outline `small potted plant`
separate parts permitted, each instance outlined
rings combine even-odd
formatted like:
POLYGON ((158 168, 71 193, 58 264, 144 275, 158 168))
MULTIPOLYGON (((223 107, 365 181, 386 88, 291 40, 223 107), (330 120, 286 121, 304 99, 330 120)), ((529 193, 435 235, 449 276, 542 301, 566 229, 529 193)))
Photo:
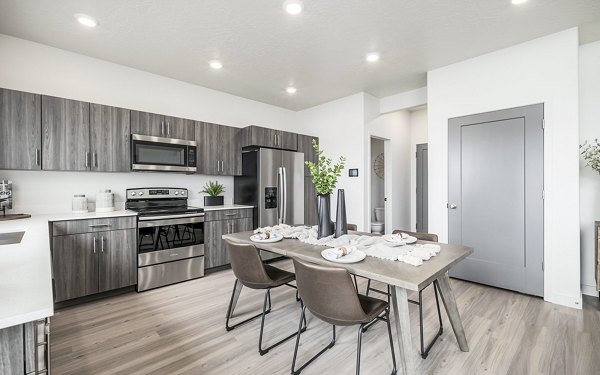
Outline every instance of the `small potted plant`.
POLYGON ((309 161, 304 162, 309 168, 311 173, 312 181, 316 189, 317 194, 318 228, 318 238, 326 237, 333 234, 334 228, 333 224, 330 218, 330 196, 335 188, 339 177, 340 177, 346 161, 345 157, 341 156, 336 164, 333 164, 333 160, 324 155, 317 142, 313 140, 312 145, 317 155, 318 159, 316 164, 309 161))
POLYGON ((225 192, 225 187, 217 181, 208 181, 204 186, 201 192, 207 194, 204 198, 204 206, 215 206, 224 204, 224 198, 221 194, 225 192))

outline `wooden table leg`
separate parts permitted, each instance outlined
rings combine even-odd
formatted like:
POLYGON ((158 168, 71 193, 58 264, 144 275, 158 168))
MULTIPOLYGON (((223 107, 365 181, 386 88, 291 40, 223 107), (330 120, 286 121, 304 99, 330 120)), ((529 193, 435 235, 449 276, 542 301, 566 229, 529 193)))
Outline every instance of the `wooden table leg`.
POLYGON ((412 340, 410 330, 410 323, 407 292, 404 288, 393 286, 392 285, 391 290, 394 313, 393 315, 397 332, 397 339, 399 348, 400 366, 403 375, 411 375, 416 373, 416 354, 412 344, 412 340))
POLYGON ((464 352, 468 352, 469 349, 466 337, 453 292, 450 283, 448 273, 446 272, 437 279, 440 293, 452 327, 460 348, 464 352))
POLYGON ((242 290, 243 286, 241 282, 237 281, 235 285, 235 289, 233 293, 231 308, 229 317, 232 317, 240 295, 242 290))

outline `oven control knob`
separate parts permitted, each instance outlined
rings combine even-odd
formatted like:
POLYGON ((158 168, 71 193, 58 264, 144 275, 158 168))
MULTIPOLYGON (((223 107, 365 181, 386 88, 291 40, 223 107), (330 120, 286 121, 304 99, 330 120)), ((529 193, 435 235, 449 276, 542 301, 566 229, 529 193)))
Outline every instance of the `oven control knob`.
POLYGON ((180 195, 179 194, 176 190, 174 194, 176 195, 180 195))
POLYGON ((139 192, 138 195, 141 196, 145 193, 142 192, 139 192))
POLYGON ((180 195, 185 195, 185 192, 183 191, 179 192, 182 194, 180 195))
POLYGON ((136 195, 136 192, 131 192, 131 195, 134 196, 136 195))

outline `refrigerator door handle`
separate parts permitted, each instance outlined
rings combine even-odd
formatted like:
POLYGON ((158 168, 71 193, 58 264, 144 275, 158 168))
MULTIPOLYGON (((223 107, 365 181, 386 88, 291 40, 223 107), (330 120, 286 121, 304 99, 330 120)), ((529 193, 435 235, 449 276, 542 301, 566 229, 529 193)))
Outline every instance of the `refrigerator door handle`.
POLYGON ((277 170, 277 224, 282 224, 283 222, 283 191, 284 187, 283 180, 283 169, 284 168, 280 167, 277 170))
POLYGON ((287 168, 283 167, 281 168, 282 172, 282 189, 283 193, 282 200, 282 214, 281 216, 280 223, 284 223, 287 215, 287 202, 288 204, 287 195, 287 180, 286 169, 287 168))

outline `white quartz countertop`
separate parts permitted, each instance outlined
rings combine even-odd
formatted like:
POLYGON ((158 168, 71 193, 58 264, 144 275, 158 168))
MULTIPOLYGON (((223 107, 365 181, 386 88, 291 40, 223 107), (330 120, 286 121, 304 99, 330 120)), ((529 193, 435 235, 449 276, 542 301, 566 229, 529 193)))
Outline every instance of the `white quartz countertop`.
POLYGON ((0 245, 0 329, 52 316, 54 312, 53 303, 51 262, 49 230, 49 221, 55 221, 125 216, 132 216, 137 213, 130 211, 115 211, 106 213, 71 214, 73 213, 57 214, 34 215, 30 218, 0 222, 0 233, 7 233, 25 231, 24 236, 19 244, 0 245))
POLYGON ((204 211, 215 211, 220 210, 237 209, 241 209, 254 208, 254 206, 247 205, 231 204, 229 205, 208 206, 204 206, 204 211))

